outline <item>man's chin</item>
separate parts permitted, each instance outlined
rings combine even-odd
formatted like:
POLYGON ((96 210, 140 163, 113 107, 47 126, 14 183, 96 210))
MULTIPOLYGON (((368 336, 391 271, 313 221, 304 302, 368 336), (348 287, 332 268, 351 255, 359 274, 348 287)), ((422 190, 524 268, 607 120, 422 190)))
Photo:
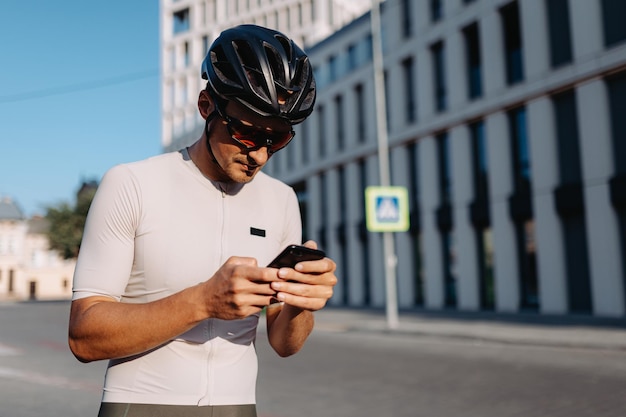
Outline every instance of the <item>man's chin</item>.
POLYGON ((235 175, 231 176, 232 180, 235 182, 244 184, 250 182, 256 175, 259 171, 257 168, 256 170, 244 171, 237 172, 235 175))

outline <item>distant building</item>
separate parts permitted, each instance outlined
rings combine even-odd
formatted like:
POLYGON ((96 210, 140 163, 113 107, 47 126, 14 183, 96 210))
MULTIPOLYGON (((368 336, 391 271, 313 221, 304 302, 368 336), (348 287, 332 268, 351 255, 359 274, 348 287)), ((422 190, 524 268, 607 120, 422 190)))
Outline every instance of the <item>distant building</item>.
POLYGON ((76 260, 65 260, 55 251, 49 249, 49 243, 45 233, 48 226, 46 219, 37 215, 30 219, 25 218, 19 206, 9 198, 5 197, 0 199, 0 299, 26 300, 63 299, 71 297, 72 278, 76 260))

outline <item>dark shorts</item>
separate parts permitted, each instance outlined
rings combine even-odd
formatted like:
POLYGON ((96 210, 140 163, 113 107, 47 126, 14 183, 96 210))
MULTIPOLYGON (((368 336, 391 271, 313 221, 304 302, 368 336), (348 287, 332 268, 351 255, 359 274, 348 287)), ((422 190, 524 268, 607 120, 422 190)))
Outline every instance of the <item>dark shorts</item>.
POLYGON ((247 405, 206 406, 170 405, 144 404, 109 403, 102 403, 99 412, 98 417, 257 417, 256 408, 255 404, 247 405))

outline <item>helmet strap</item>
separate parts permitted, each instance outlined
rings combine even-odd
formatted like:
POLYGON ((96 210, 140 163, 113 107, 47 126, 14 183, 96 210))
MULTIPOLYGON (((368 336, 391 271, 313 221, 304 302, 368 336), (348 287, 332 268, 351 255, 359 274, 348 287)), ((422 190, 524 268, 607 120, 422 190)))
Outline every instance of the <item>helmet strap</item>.
POLYGON ((216 158, 212 150, 212 149, 209 138, 210 138, 209 127, 209 123, 214 119, 217 114, 217 110, 213 110, 207 117, 205 123, 205 128, 206 146, 209 153, 213 162, 218 165, 219 168, 223 170, 216 158))

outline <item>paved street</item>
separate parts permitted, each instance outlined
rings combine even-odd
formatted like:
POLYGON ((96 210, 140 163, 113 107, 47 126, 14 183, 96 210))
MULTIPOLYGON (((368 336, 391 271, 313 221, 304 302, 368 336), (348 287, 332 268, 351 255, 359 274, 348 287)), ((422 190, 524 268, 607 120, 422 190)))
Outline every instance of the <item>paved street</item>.
MULTIPOLYGON (((390 332, 384 329, 384 318, 379 314, 338 310, 328 310, 318 316, 318 326, 304 350, 294 357, 282 359, 270 351, 263 331, 259 332, 257 344, 260 358, 258 400, 260 417, 317 417, 321 415, 335 417, 506 416, 626 416, 626 330, 613 326, 601 327, 523 324, 462 321, 450 318, 401 318, 401 330, 390 332)), ((104 363, 81 364, 74 359, 66 347, 68 302, 45 303, 0 303, 0 417, 49 417, 96 416, 104 363)))

